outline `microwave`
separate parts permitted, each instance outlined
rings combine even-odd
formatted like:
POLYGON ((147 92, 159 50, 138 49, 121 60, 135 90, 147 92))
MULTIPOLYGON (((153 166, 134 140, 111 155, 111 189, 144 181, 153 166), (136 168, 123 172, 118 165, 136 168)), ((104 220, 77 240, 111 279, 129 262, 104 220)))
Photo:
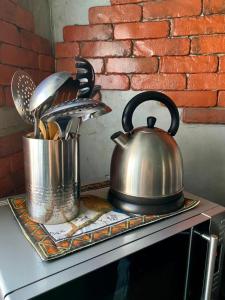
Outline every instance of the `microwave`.
POLYGON ((146 248, 83 276, 34 299, 65 299, 68 294, 68 299, 89 300, 87 299, 110 300, 137 300, 141 299, 164 300, 221 300, 225 299, 224 241, 225 229, 225 213, 214 217, 210 220, 193 227, 146 248))
MULTIPOLYGON (((215 209, 201 213, 206 217, 206 220, 179 232, 167 238, 160 240, 152 245, 143 248, 122 258, 97 269, 34 299, 64 299, 66 294, 70 300, 74 294, 74 299, 83 300, 91 299, 106 300, 137 300, 141 299, 166 300, 225 300, 225 267, 224 263, 225 239, 225 213, 224 209, 215 209)), ((191 225, 191 218, 188 220, 191 225)))
MULTIPOLYGON (((225 300, 225 262, 224 258, 225 240, 225 207, 193 195, 192 197, 200 200, 200 204, 195 208, 175 216, 138 228, 61 258, 47 262, 43 262, 22 234, 7 205, 0 207, 0 234, 1 238, 0 257, 0 299, 9 300, 21 300, 28 299, 45 300, 68 299, 87 300, 91 299, 106 300, 135 300, 140 299, 163 300, 225 300), (10 241, 10 248, 6 245, 10 241)), ((103 191, 97 190, 95 194, 99 196, 106 194, 107 190, 103 191)))

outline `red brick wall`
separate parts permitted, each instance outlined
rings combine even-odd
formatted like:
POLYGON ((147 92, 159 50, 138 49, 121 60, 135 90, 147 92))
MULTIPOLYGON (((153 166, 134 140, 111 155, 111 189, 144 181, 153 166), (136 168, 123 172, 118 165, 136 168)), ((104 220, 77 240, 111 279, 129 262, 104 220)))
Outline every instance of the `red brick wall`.
POLYGON ((0 197, 17 194, 24 192, 24 167, 22 147, 22 138, 23 132, 19 132, 11 135, 0 138, 0 197))
POLYGON ((67 70, 75 73, 74 56, 80 55, 91 60, 97 74, 97 84, 101 84, 103 89, 110 90, 161 90, 173 98, 178 106, 183 108, 183 121, 189 123, 225 123, 225 76, 225 0, 163 0, 159 1, 151 0, 111 0, 111 6, 105 6, 93 7, 89 9, 89 25, 78 25, 64 26, 63 31, 64 41, 56 44, 56 64, 57 70, 67 70))
MULTIPOLYGON (((14 107, 13 101, 11 96, 10 87, 11 79, 14 72, 18 69, 23 69, 30 74, 37 84, 54 70, 54 59, 51 54, 51 46, 49 41, 36 34, 35 35, 34 20, 32 14, 28 11, 19 6, 15 0, 0 0, 0 106, 14 107)), ((0 197, 22 192, 24 188, 23 154, 22 151, 22 133, 18 132, 8 136, 0 137, 0 197)))

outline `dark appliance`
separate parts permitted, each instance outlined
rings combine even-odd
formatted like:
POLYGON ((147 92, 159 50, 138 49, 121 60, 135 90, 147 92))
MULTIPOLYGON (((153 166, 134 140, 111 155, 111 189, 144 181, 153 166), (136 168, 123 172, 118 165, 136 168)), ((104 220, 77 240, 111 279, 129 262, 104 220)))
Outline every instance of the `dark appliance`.
MULTIPOLYGON (((91 299, 106 300, 137 300, 141 299, 166 300, 225 300, 225 283, 221 276, 225 273, 224 264, 225 230, 225 212, 215 208, 201 214, 206 220, 199 222, 197 217, 187 219, 188 227, 186 230, 182 230, 165 239, 161 238, 159 242, 147 247, 143 244, 143 248, 129 255, 125 255, 125 251, 121 248, 123 254, 121 259, 97 269, 64 285, 33 299, 46 299, 63 299, 67 294, 70 299, 87 300, 91 299)), ((166 230, 171 230, 169 226, 166 230)))

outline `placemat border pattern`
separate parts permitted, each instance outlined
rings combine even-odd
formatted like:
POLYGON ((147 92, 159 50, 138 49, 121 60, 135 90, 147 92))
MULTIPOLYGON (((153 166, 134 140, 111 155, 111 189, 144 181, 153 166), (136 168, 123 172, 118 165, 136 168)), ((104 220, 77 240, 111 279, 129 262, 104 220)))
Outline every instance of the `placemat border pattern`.
MULTIPOLYGON (((42 228, 41 224, 36 223, 30 220, 26 209, 25 198, 19 197, 12 197, 7 199, 17 221, 25 236, 35 249, 40 256, 42 260, 46 261, 58 258, 93 245, 134 229, 174 216, 187 211, 197 206, 200 201, 191 199, 185 199, 185 203, 184 207, 177 211, 164 215, 147 215, 131 216, 130 218, 113 225, 111 225, 103 229, 96 230, 90 233, 77 237, 72 237, 66 240, 55 242, 53 240, 46 231, 42 228)), ((95 184, 93 189, 106 187, 107 183, 103 184, 95 184)), ((89 184, 87 190, 91 190, 90 186, 89 184)))

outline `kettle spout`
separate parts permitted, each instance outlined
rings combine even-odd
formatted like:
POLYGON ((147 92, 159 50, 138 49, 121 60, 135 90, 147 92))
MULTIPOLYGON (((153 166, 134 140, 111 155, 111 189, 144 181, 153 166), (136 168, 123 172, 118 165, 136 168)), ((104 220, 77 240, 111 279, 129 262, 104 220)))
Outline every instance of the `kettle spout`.
POLYGON ((118 145, 123 148, 127 148, 126 147, 128 140, 128 136, 123 133, 124 132, 119 131, 115 133, 111 136, 111 139, 118 145))

